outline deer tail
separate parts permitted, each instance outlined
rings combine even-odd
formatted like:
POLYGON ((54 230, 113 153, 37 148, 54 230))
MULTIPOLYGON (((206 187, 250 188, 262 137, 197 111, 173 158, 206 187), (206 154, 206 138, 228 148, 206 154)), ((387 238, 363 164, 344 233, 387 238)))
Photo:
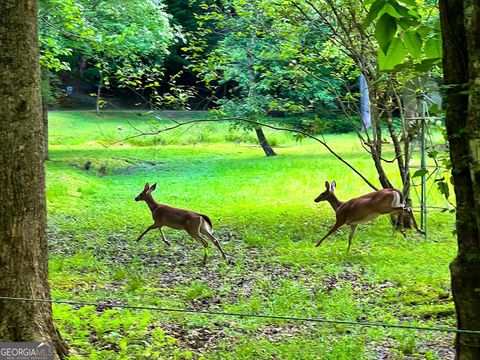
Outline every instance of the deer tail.
POLYGON ((213 228, 213 227, 212 223, 210 219, 207 215, 201 214, 199 214, 209 225, 212 230, 213 228))
POLYGON ((392 203, 392 207, 397 208, 395 207, 399 207, 403 208, 407 205, 404 202, 403 196, 402 192, 396 189, 394 189, 394 199, 392 203), (395 196, 396 195, 398 196, 395 196))
POLYGON ((401 191, 399 190, 397 190, 397 191, 400 196, 400 202, 403 203, 404 203, 403 195, 401 191))

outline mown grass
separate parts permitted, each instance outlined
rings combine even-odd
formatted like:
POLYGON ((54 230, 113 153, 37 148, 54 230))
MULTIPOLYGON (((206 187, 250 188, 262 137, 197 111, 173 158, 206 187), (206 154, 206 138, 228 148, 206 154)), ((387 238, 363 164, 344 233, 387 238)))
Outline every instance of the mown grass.
MULTIPOLYGON (((309 140, 297 144, 290 134, 265 131, 278 145, 278 157, 267 159, 253 142, 251 134, 224 124, 204 124, 151 137, 122 140, 135 134, 133 126, 143 130, 172 123, 166 115, 181 119, 191 115, 183 113, 159 114, 164 120, 133 112, 107 112, 101 119, 89 112, 52 112, 50 118, 50 160, 47 165, 47 187, 50 245, 50 274, 53 298, 62 299, 167 307, 376 322, 419 324, 423 326, 454 325, 453 307, 450 295, 448 265, 454 255, 453 216, 447 213, 432 213, 429 218, 429 236, 426 240, 412 232, 405 238, 392 231, 387 216, 359 228, 350 255, 345 255, 347 231, 331 236, 319 249, 313 245, 334 223, 334 213, 327 203, 314 204, 313 199, 322 191, 324 180, 337 180, 337 197, 347 199, 370 191, 369 187, 317 143, 309 140), (139 244, 134 240, 152 221, 147 205, 133 201, 146 182, 157 182, 156 199, 161 202, 206 213, 211 217, 215 230, 232 262, 226 264, 212 246, 206 267, 201 265, 203 250, 184 233, 165 230, 173 246, 166 248, 157 232, 150 232, 139 244), (90 171, 82 168, 87 161, 91 162, 90 171), (104 177, 98 171, 103 165, 106 170, 104 177)), ((451 335, 408 330, 297 323, 273 320, 152 312, 55 305, 54 316, 64 336, 77 353, 72 358, 112 359, 172 358, 235 359, 373 359, 383 354, 389 358, 448 358, 451 354, 451 335)), ((326 141, 342 156, 374 182, 375 173, 371 162, 351 134, 325 136, 326 141)), ((441 196, 433 189, 428 201, 433 205, 444 205, 441 196)), ((393 177, 396 168, 393 163, 387 170, 393 177)), ((194 114, 199 119, 206 114, 194 114)))

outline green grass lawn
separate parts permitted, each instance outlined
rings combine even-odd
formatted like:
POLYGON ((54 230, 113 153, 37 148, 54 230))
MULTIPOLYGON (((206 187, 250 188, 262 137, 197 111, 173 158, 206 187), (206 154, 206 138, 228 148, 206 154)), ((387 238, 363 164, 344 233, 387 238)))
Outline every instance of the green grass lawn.
MULTIPOLYGON (((266 159, 251 133, 233 129, 227 124, 201 124, 154 136, 120 141, 135 134, 134 127, 146 130, 191 116, 185 113, 139 114, 135 112, 107 112, 100 119, 91 112, 51 112, 50 117, 50 160, 47 164, 47 190, 49 217, 50 275, 53 298, 84 301, 236 312, 431 326, 454 326, 453 304, 450 293, 448 265, 455 253, 454 220, 452 214, 436 212, 429 215, 429 236, 427 240, 410 231, 406 238, 392 230, 386 215, 358 228, 350 254, 346 256, 347 236, 346 229, 329 238, 318 249, 314 245, 334 223, 334 212, 327 203, 314 204, 313 200, 324 188, 324 180, 337 180, 337 197, 344 200, 371 191, 365 183, 318 144, 309 140, 297 143, 290 134, 266 130, 267 137, 277 145, 278 157, 266 159), (203 249, 185 233, 168 229, 164 232, 173 244, 165 248, 158 231, 149 232, 138 244, 135 239, 152 221, 148 206, 133 199, 143 188, 145 182, 158 183, 154 196, 159 202, 208 214, 232 264, 225 263, 212 244, 207 264, 202 266, 203 249), (87 160, 92 163, 89 172, 83 168, 87 160), (98 173, 102 165, 107 170, 104 176, 98 173)), ((54 316, 63 335, 76 353, 72 358, 114 359, 452 359, 452 336, 444 333, 227 317, 54 305, 54 316)), ((352 134, 326 136, 326 141, 342 156, 374 182, 376 177, 371 161, 352 134)), ((443 206, 442 197, 433 188, 429 197, 430 205, 443 206)), ((390 164, 387 171, 395 175, 395 164, 390 164)), ((206 114, 193 114, 198 118, 206 118, 206 114)))

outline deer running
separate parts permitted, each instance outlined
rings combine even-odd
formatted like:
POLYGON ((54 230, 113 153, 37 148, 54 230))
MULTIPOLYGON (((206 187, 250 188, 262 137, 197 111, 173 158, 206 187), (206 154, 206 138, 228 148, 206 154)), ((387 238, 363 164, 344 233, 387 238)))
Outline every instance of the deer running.
MULTIPOLYGON (((371 220, 381 215, 395 212, 399 214, 399 222, 403 232, 403 210, 411 212, 411 209, 406 207, 402 200, 402 195, 400 191, 392 188, 379 190, 350 200, 346 202, 342 202, 338 200, 334 193, 336 185, 334 180, 330 185, 327 180, 325 183, 326 190, 322 193, 314 200, 315 202, 328 201, 336 213, 336 222, 326 235, 316 244, 317 247, 329 236, 339 228, 345 224, 349 225, 351 230, 350 232, 347 253, 349 252, 354 234, 358 224, 371 220)), ((421 232, 415 221, 413 221, 414 227, 421 232)))
POLYGON ((151 194, 156 189, 156 183, 150 187, 147 182, 144 189, 135 199, 135 201, 145 201, 152 213, 154 224, 149 226, 137 239, 138 242, 148 231, 155 229, 159 229, 162 239, 167 246, 170 246, 163 232, 162 227, 166 226, 178 230, 185 230, 193 239, 198 241, 204 248, 204 254, 203 263, 206 263, 208 243, 202 236, 203 235, 210 239, 222 254, 223 259, 227 260, 226 255, 220 245, 219 240, 214 237, 212 233, 212 223, 208 216, 188 210, 181 209, 158 203, 151 194))

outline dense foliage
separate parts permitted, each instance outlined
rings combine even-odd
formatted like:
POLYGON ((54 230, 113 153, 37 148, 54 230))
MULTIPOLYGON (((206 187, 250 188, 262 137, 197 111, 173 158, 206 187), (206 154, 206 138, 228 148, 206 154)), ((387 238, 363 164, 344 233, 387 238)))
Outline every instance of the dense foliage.
POLYGON ((179 39, 181 34, 175 26, 171 25, 163 4, 158 1, 94 1, 72 0, 65 1, 43 0, 40 4, 40 36, 42 55, 41 61, 44 66, 54 71, 72 71, 71 77, 79 76, 97 88, 97 105, 102 105, 101 88, 112 86, 111 81, 117 81, 113 85, 117 87, 124 85, 125 73, 141 76, 145 73, 145 69, 160 68, 171 44, 179 39))

